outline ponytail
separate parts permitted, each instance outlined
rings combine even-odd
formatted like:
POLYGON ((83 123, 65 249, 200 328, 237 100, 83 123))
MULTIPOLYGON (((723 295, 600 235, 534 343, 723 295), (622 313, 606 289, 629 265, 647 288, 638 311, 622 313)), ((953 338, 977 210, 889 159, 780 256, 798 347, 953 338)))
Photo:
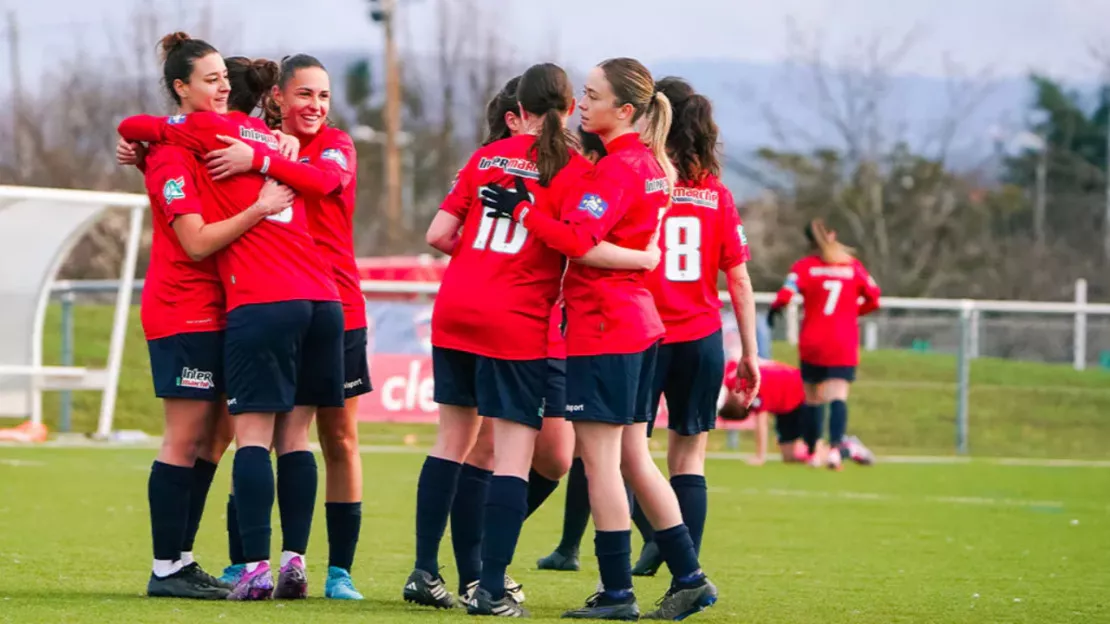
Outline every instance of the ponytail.
POLYGON ((677 178, 677 172, 666 151, 666 141, 672 122, 672 108, 669 100, 662 92, 656 91, 648 107, 645 122, 645 129, 641 136, 643 141, 649 148, 665 174, 668 184, 668 195, 673 191, 677 178))
POLYGON ((805 234, 807 238, 826 264, 845 264, 852 261, 855 250, 843 244, 836 240, 833 233, 827 227, 822 219, 814 219, 805 227, 805 234))
POLYGON ((563 115, 571 108, 573 101, 573 91, 565 71, 551 62, 531 66, 523 73, 516 89, 516 98, 522 111, 541 117, 540 127, 530 152, 534 157, 539 175, 539 184, 546 187, 560 170, 570 162, 571 150, 579 150, 577 138, 566 129, 563 115))
POLYGON ((553 109, 549 109, 543 114, 541 127, 533 145, 540 186, 546 187, 560 170, 567 165, 570 159, 572 149, 579 150, 576 139, 567 130, 563 124, 560 111, 553 109))

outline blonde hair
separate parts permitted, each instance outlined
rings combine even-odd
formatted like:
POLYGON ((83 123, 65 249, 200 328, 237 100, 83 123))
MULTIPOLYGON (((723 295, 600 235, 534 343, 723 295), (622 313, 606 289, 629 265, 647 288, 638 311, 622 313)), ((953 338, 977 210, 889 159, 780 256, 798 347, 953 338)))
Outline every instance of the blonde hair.
POLYGON ((835 239, 833 232, 827 227, 822 219, 814 219, 807 226, 805 232, 807 238, 826 264, 845 264, 851 262, 854 258, 855 249, 841 243, 835 239))
POLYGON ((673 115, 670 100, 661 92, 656 90, 654 80, 649 70, 639 61, 629 58, 615 58, 604 61, 599 65, 611 87, 616 98, 618 107, 625 104, 633 105, 634 112, 632 123, 646 115, 644 131, 640 137, 650 150, 665 174, 668 184, 667 192, 669 197, 677 180, 677 172, 666 151, 666 140, 670 130, 673 115))

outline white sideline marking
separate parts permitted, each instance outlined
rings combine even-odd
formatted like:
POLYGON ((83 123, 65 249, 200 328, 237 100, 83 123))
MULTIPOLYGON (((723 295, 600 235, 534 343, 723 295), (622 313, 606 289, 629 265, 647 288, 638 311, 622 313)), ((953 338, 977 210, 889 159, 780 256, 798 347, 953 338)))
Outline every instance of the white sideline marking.
MULTIPOLYGON (((890 464, 914 464, 918 465, 939 464, 964 464, 973 463, 1002 466, 1063 468, 1110 468, 1110 460, 1053 459, 1031 458, 982 458, 947 456, 879 456, 875 465, 890 464)), ((90 440, 49 441, 39 444, 0 442, 0 449, 67 448, 111 449, 115 450, 128 448, 143 449, 159 448, 162 438, 154 436, 141 443, 102 442, 90 440)), ((366 454, 425 454, 430 446, 392 445, 359 445, 360 452, 366 454)), ((745 461, 752 457, 751 453, 719 452, 706 453, 707 459, 735 461, 745 461)), ((651 454, 656 458, 666 458, 665 452, 655 451, 651 454)), ((768 455, 767 462, 779 462, 777 455, 768 455)), ((313 443, 310 449, 320 452, 320 445, 313 443)))
POLYGON ((5 458, 0 460, 0 465, 4 465, 14 467, 35 467, 44 466, 45 462, 40 461, 12 459, 5 458))
MULTIPOLYGON (((1021 507, 1062 510, 1066 505, 1060 501, 1028 500, 1024 499, 956 496, 928 496, 920 498, 868 492, 813 490, 798 490, 774 488, 762 489, 746 488, 738 491, 744 495, 765 495, 792 498, 809 498, 861 500, 888 502, 922 500, 932 503, 981 506, 1021 507)), ((721 490, 727 491, 728 487, 721 490)))

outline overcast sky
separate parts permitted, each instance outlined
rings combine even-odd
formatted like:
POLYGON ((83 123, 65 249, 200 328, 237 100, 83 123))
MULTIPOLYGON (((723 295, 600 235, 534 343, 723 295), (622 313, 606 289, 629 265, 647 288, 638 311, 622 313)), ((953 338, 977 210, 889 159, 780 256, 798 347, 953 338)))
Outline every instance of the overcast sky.
MULTIPOLYGON (((822 32, 828 49, 835 50, 882 32, 891 42, 917 27, 919 38, 903 68, 923 74, 940 75, 945 53, 969 71, 990 67, 996 75, 1022 75, 1032 68, 1065 78, 1090 80, 1096 67, 1088 48, 1099 41, 1110 44, 1110 0, 554 0, 472 0, 500 27, 526 58, 557 48, 561 61, 583 65, 615 55, 632 56, 648 61, 670 58, 726 58, 754 61, 775 61, 787 55, 787 21, 793 19, 804 31, 822 32)), ((381 32, 366 19, 366 0, 219 0, 212 3, 219 23, 232 32, 241 53, 380 48, 381 32)), ((109 51, 109 32, 118 40, 135 5, 155 7, 168 25, 185 24, 210 0, 0 0, 0 7, 15 12, 21 33, 22 69, 27 83, 33 84, 50 61, 61 56, 70 58, 79 49, 90 56, 109 51)), ((409 46, 431 50, 435 43, 436 4, 461 0, 401 0, 409 46)), ((9 60, 5 34, 0 85, 7 89, 9 60)))

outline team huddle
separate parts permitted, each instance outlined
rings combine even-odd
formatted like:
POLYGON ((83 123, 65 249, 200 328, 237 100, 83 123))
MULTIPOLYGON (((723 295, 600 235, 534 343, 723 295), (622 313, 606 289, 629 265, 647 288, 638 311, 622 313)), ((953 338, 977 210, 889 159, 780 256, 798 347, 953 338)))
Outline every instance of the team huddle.
MULTIPOLYGON (((733 390, 731 402, 744 410, 761 396, 754 299, 746 265, 750 252, 732 195, 719 179, 718 131, 709 101, 678 77, 656 81, 639 61, 616 57, 593 67, 577 101, 566 72, 554 64, 537 64, 507 83, 487 107, 489 137, 460 171, 426 233, 427 243, 452 257, 435 300, 432 318, 434 397, 440 411, 437 439, 420 471, 416 495, 415 563, 402 591, 405 601, 435 608, 465 607, 471 615, 526 617, 522 587, 507 574, 524 523, 569 472, 563 541, 538 567, 577 571, 579 542, 592 516, 600 583, 583 606, 565 612, 567 618, 633 620, 641 617, 631 578, 667 566, 673 581, 646 619, 680 620, 715 604, 719 594, 699 562, 707 514, 706 443, 717 417, 722 380, 733 390), (739 329, 741 355, 726 367, 718 284, 724 274, 739 329), (652 460, 648 443, 661 399, 668 408, 668 480, 652 460), (449 521, 458 576, 455 595, 440 574, 439 550, 449 521), (646 540, 639 562, 631 564, 633 520, 646 540), (577 109, 581 121, 576 133, 566 125, 577 109)), ((361 525, 362 474, 354 413, 358 396, 372 390, 366 356, 366 312, 352 250, 357 161, 351 137, 327 123, 331 92, 327 72, 316 59, 300 54, 277 63, 221 55, 210 45, 177 32, 163 39, 164 81, 179 110, 170 118, 139 115, 121 122, 118 161, 142 169, 154 214, 154 240, 141 309, 156 393, 164 402, 166 433, 148 485, 154 555, 148 595, 241 600, 307 597, 305 558, 317 491, 317 466, 308 444, 314 419, 325 459, 329 558, 325 597, 359 600, 350 572, 361 525), (207 574, 192 557, 192 548, 216 465, 235 439, 228 515, 229 565, 219 579, 207 574), (271 568, 271 511, 277 501, 283 542, 276 581, 271 568)), ((817 253, 797 263, 768 318, 801 293, 806 304, 800 351, 806 399, 795 426, 813 464, 838 468, 849 447, 846 401, 858 351, 857 317, 877 307, 879 289, 833 233, 816 221, 806 232, 817 253), (831 403, 829 445, 820 445, 824 403, 831 403)))

